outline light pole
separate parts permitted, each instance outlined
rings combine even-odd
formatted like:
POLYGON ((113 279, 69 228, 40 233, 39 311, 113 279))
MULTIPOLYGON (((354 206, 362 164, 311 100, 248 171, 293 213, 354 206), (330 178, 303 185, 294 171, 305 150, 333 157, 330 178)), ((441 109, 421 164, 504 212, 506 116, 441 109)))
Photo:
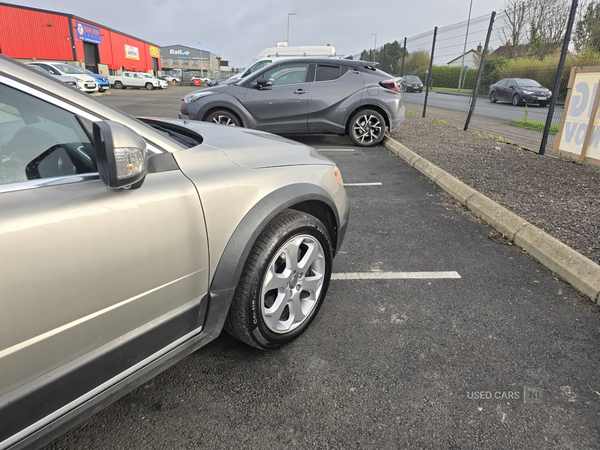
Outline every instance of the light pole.
POLYGON ((374 46, 373 53, 373 63, 375 60, 376 44, 377 38, 377 34, 375 34, 371 33, 371 35, 375 36, 374 46))
POLYGON ((289 30, 290 20, 290 16, 294 15, 295 16, 298 14, 296 13, 288 13, 288 17, 287 34, 287 44, 289 47, 289 30))
POLYGON ((204 78, 203 63, 203 55, 201 47, 201 42, 199 42, 200 49, 200 65, 201 77, 204 78))
MULTIPOLYGON (((463 79, 464 63, 465 55, 468 37, 471 13, 473 0, 471 0, 470 5, 468 20, 466 30, 465 41, 462 58, 461 63, 461 67, 459 79, 458 91, 460 94, 461 88, 461 81, 463 85, 464 83, 463 79)), ((466 73, 464 74, 465 78, 466 78, 466 73)))

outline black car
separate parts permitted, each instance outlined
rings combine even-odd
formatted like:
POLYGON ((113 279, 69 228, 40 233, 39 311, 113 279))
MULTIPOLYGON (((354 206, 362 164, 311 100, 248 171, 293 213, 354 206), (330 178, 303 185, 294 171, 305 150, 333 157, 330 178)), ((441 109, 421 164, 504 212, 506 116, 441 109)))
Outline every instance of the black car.
POLYGON ((511 103, 515 106, 527 104, 538 104, 541 106, 547 106, 552 96, 552 92, 533 79, 517 78, 505 78, 490 86, 489 100, 493 103, 500 101, 506 101, 511 103))
POLYGON ((415 75, 408 75, 403 77, 402 76, 401 86, 403 91, 408 92, 423 92, 423 84, 419 77, 415 75))

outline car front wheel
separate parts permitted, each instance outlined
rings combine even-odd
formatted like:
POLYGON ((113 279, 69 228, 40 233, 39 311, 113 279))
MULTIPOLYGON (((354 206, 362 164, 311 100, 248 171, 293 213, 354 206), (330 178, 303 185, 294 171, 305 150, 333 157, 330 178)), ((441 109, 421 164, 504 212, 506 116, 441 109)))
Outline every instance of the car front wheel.
POLYGON ((121 81, 115 81, 114 86, 117 89, 123 89, 124 87, 121 81))
POLYGON ((380 143, 384 138, 386 127, 385 121, 382 115, 375 110, 365 109, 354 114, 350 120, 349 134, 355 144, 363 147, 374 146, 380 143))
POLYGON ((497 101, 496 93, 495 92, 491 92, 489 96, 489 101, 492 103, 496 103, 497 101))
POLYGON ((207 116, 205 121, 207 122, 225 125, 230 126, 234 126, 238 127, 242 125, 237 117, 233 114, 228 111, 223 110, 219 110, 214 112, 207 116))
POLYGON ((225 325, 225 329, 229 334, 247 344, 260 349, 270 349, 277 348, 292 341, 306 330, 318 312, 326 294, 330 280, 333 254, 331 239, 324 225, 314 216, 298 211, 286 210, 270 223, 256 241, 248 257, 241 275, 225 325))

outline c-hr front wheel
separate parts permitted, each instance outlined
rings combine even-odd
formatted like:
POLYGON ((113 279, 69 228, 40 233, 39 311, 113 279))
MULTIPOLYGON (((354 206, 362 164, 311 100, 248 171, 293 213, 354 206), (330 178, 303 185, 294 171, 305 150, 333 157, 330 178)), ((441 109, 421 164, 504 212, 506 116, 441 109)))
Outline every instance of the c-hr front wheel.
POLYGON ((240 121, 235 115, 228 111, 224 110, 219 110, 214 112, 207 116, 205 120, 206 122, 220 124, 230 126, 237 126, 235 127, 243 126, 240 121))
POLYGON ((295 339, 307 329, 319 310, 326 294, 330 280, 333 254, 331 239, 324 225, 314 216, 297 211, 287 210, 273 220, 256 241, 248 257, 241 275, 225 325, 225 329, 229 334, 247 344, 260 349, 270 349, 277 348, 295 339))
POLYGON ((377 111, 369 109, 364 109, 355 113, 350 120, 349 129, 349 133, 350 137, 355 144, 362 147, 374 146, 380 143, 384 137, 386 129, 386 124, 382 115, 377 111))

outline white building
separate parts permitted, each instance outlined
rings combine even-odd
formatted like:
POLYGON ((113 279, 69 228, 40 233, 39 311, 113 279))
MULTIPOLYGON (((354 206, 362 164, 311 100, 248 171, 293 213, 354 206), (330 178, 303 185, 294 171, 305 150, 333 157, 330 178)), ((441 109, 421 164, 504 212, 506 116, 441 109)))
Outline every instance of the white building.
POLYGON ((448 66, 460 66, 462 65, 467 66, 470 68, 478 68, 481 55, 482 48, 481 43, 477 48, 477 50, 472 49, 468 51, 464 54, 464 64, 462 64, 462 59, 463 55, 459 56, 447 63, 448 66))

